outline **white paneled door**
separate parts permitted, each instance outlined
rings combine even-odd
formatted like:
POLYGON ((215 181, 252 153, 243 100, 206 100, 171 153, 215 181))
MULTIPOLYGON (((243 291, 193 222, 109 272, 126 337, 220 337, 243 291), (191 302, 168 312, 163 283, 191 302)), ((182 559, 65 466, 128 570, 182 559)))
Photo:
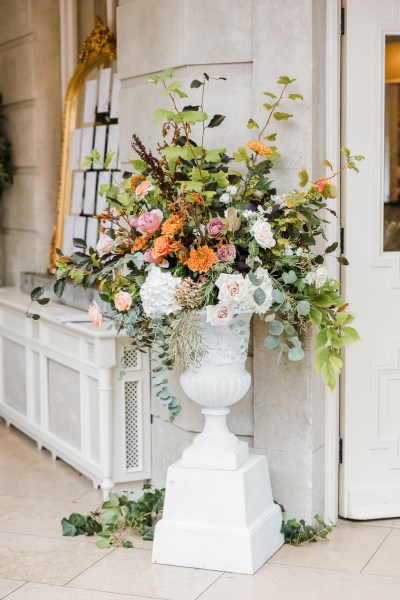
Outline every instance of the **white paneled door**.
POLYGON ((342 70, 342 143, 355 154, 364 154, 366 159, 361 165, 359 176, 352 172, 345 174, 342 181, 342 213, 345 230, 345 255, 350 259, 350 266, 344 269, 343 282, 350 307, 357 317, 355 324, 363 341, 347 351, 345 373, 342 379, 341 410, 342 463, 340 469, 340 514, 346 518, 367 519, 400 516, 400 136, 400 0, 348 0, 345 5, 345 32, 343 37, 342 70))

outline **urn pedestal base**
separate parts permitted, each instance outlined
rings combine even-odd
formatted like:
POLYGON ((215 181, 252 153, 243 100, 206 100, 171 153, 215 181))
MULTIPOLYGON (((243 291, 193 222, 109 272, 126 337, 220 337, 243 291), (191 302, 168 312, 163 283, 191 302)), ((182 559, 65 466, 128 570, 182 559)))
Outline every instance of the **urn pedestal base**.
POLYGON ((182 460, 169 467, 167 478, 167 491, 163 517, 156 526, 153 553, 153 562, 158 563, 248 574, 252 574, 266 562, 283 544, 283 536, 280 532, 282 516, 279 506, 273 503, 267 461, 265 456, 252 454, 237 470, 190 468, 182 465, 182 460))

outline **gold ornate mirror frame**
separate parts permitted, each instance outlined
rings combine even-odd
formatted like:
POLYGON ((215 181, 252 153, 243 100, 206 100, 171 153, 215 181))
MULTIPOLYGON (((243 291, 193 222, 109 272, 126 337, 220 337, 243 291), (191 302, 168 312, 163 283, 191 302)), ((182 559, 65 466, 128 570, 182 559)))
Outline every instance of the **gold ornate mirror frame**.
POLYGON ((89 75, 95 67, 107 66, 116 59, 116 41, 108 27, 98 17, 95 27, 84 43, 79 58, 79 63, 68 85, 64 106, 63 130, 62 134, 61 157, 55 229, 50 252, 50 273, 55 271, 55 262, 57 257, 56 248, 63 248, 64 219, 71 209, 72 183, 72 172, 69 166, 72 133, 76 128, 79 102, 84 85, 89 75))

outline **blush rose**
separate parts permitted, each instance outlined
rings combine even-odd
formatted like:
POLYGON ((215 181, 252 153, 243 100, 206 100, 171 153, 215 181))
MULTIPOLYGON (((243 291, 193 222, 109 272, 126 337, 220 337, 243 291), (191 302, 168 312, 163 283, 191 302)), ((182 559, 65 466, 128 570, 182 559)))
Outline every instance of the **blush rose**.
POLYGON ((102 314, 96 302, 95 301, 88 307, 88 311, 89 317, 93 325, 98 328, 101 326, 102 322, 102 314))
POLYGON ((128 292, 124 291, 120 291, 115 295, 114 300, 115 306, 117 310, 121 312, 127 310, 131 307, 132 303, 132 298, 130 294, 128 292))

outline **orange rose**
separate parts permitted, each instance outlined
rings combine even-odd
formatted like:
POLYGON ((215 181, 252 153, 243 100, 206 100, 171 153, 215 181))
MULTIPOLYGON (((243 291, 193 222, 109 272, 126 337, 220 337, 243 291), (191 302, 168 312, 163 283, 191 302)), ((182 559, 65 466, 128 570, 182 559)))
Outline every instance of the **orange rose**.
POLYGON ((321 195, 322 194, 323 194, 325 184, 326 185, 330 185, 330 181, 326 179, 321 177, 319 181, 316 184, 316 186, 321 195))
POLYGON ((172 213, 162 225, 162 234, 167 236, 172 237, 177 233, 183 229, 184 222, 180 216, 172 213))
POLYGON ((272 151, 270 147, 257 140, 250 140, 247 144, 247 146, 259 155, 264 156, 268 156, 272 154, 272 151))
POLYGON ((154 240, 154 245, 152 249, 152 254, 153 258, 157 258, 165 256, 169 254, 171 250, 171 246, 169 241, 167 237, 165 236, 160 236, 154 240))

